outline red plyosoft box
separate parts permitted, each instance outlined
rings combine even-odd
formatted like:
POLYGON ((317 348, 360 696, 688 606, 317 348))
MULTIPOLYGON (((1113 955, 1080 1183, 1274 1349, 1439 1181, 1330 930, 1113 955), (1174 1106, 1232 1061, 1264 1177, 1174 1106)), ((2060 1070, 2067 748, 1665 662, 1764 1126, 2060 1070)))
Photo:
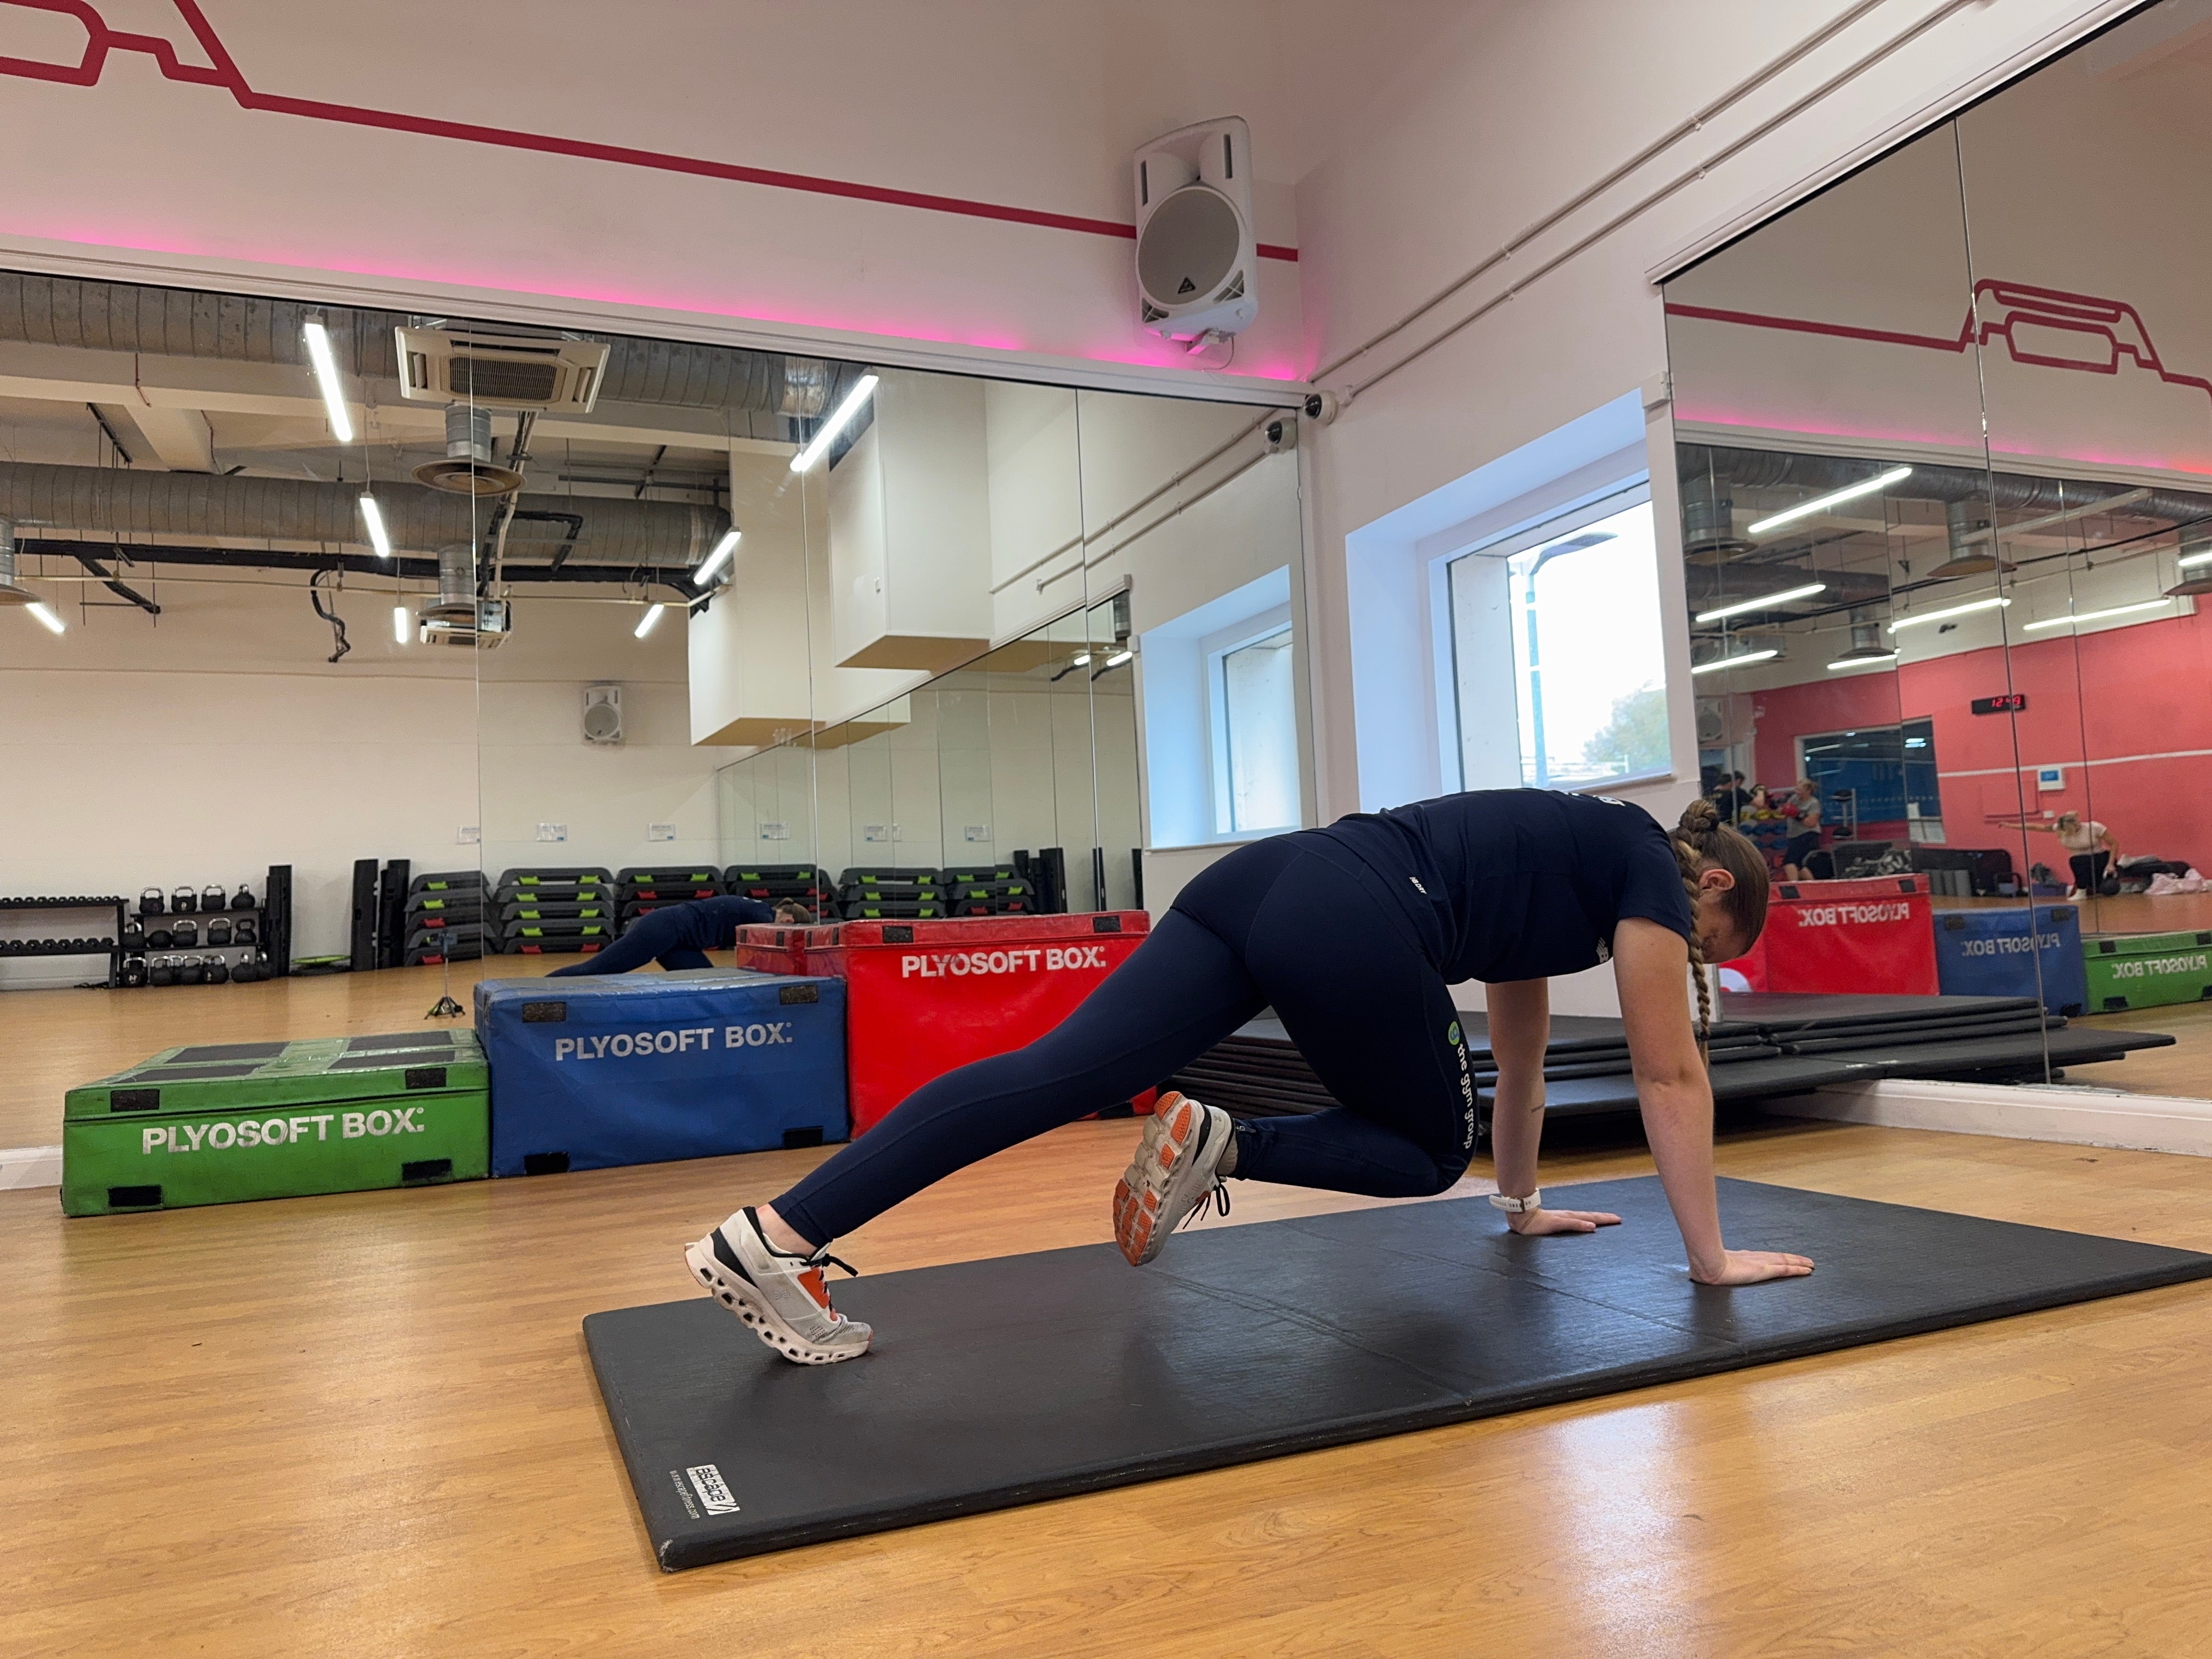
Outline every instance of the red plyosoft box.
POLYGON ((740 926, 736 932, 734 965, 738 968, 785 975, 801 975, 806 971, 801 965, 808 941, 819 934, 826 941, 838 931, 834 925, 809 927, 751 924, 740 926))
POLYGON ((1765 929, 1751 954, 1724 965, 1742 974, 1754 992, 1936 995, 1940 990, 1929 877, 1920 875, 1778 884, 1772 889, 1765 929))
MULTIPOLYGON (((773 971, 840 977, 846 981, 848 1096, 854 1135, 862 1133, 916 1089, 959 1066, 1024 1046, 1056 1025, 1141 944, 1150 927, 1146 913, 1134 911, 898 922, 869 921, 780 931, 803 935, 793 965, 773 971)), ((741 934, 738 961, 747 963, 741 934)), ((765 955, 774 942, 753 946, 765 955)))

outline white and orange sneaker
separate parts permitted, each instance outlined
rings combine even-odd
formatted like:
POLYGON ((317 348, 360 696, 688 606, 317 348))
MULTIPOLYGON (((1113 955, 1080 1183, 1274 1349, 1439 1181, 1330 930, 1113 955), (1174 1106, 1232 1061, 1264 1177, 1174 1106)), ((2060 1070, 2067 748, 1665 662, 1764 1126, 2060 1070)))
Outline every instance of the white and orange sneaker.
POLYGON ((712 1234, 686 1248, 685 1261, 693 1276, 769 1346, 793 1363, 826 1365, 865 1353, 872 1341, 872 1328, 840 1315, 831 1305, 824 1280, 824 1267, 833 1264, 852 1273, 857 1270, 830 1255, 826 1246, 807 1257, 780 1250, 765 1241, 752 1208, 735 1213, 712 1234))
POLYGON ((1113 1210, 1116 1243, 1132 1265, 1143 1266, 1157 1257, 1175 1230, 1211 1199, 1218 1200, 1221 1214, 1228 1212, 1228 1195, 1219 1170, 1234 1145, 1234 1122, 1227 1112, 1168 1091, 1159 1097, 1132 1162, 1115 1187, 1113 1210))

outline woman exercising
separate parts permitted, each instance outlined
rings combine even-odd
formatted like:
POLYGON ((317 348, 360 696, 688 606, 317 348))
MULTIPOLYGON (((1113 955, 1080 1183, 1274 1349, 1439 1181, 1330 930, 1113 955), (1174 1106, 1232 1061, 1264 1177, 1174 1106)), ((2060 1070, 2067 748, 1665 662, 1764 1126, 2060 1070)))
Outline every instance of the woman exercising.
MULTIPOLYGON (((1589 1232, 1618 1215, 1542 1208, 1536 1178, 1551 977, 1613 963, 1644 1124, 1696 1281, 1734 1286, 1810 1273, 1806 1257, 1723 1246, 1711 1162, 1711 1093, 1685 988, 1686 970, 1745 953, 1763 928, 1769 884, 1765 859, 1703 799, 1691 805, 1671 837, 1643 809, 1602 799, 1531 790, 1467 793, 1261 841, 1231 852, 1186 886, 1144 943, 1060 1025, 1026 1047, 939 1077, 770 1205, 740 1210, 685 1252, 691 1274, 776 1351, 798 1363, 831 1364, 866 1352, 872 1329, 835 1311, 823 1284, 830 1243, 959 1168, 1151 1088, 1270 1006, 1340 1107, 1313 1115, 1248 1121, 1172 1093, 1163 1097, 1112 1199, 1116 1243, 1134 1266, 1152 1261, 1180 1224, 1235 1177, 1391 1198, 1435 1195, 1458 1181, 1475 1147, 1478 1101, 1450 982, 1485 981, 1496 1084, 1492 1125, 1499 1206, 1520 1234, 1589 1232)), ((1700 1030, 1710 1019, 1705 979, 1696 974, 1700 1030)))
POLYGON ((738 927, 750 924, 804 924, 811 921, 811 913, 793 900, 775 903, 732 895, 672 904, 640 915, 611 944, 575 963, 554 970, 548 976, 623 974, 655 960, 666 972, 712 967, 707 951, 732 947, 738 927))

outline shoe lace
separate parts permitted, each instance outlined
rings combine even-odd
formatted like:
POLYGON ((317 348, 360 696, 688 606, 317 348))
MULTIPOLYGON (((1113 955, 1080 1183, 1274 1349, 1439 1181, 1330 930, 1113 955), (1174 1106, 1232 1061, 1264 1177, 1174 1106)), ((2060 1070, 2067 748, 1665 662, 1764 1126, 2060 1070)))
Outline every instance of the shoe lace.
POLYGON ((860 1276, 860 1270, 830 1253, 825 1246, 806 1259, 808 1265, 813 1267, 834 1266, 842 1269, 849 1276, 860 1276))
POLYGON ((1231 1206, 1230 1194, 1225 1182, 1217 1179, 1207 1192, 1190 1210, 1178 1224, 1178 1230, 1189 1225, 1191 1222, 1212 1207, 1221 1218, 1230 1215, 1231 1206))

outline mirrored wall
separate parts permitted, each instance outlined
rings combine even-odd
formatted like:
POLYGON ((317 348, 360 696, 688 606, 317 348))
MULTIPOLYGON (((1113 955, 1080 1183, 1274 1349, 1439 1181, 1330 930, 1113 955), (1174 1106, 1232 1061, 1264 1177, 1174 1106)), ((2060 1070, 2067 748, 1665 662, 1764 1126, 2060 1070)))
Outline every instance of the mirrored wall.
MULTIPOLYGON (((656 895, 726 888, 737 866, 805 867, 830 918, 848 872, 949 890, 949 878, 1019 868, 990 896, 1000 908, 1120 908, 1139 904, 1149 853, 1296 826, 1306 798, 1295 419, 1272 408, 1073 389, 690 343, 37 276, 0 274, 0 668, 10 712, 0 895, 124 894, 145 963, 209 972, 466 964, 459 985, 489 958, 570 957, 603 944, 656 895), (272 866, 291 871, 289 938, 258 914, 272 866)), ((0 961, 0 986, 97 983, 121 967, 118 950, 0 961)))
MULTIPOLYGON (((2212 585, 2212 312, 2200 291, 2193 216, 2175 211, 2177 182, 2200 176, 2212 103, 2212 53, 2172 4, 2154 6, 1669 281, 1665 289, 1698 738, 1705 787, 1766 848, 1776 874, 1819 879, 1919 878, 1929 892, 1942 991, 2039 995, 2052 1013, 2160 1031, 2211 985, 2183 949, 2212 923, 2200 871, 2212 865, 2212 635, 2197 607, 2212 585), (2165 954, 2179 962, 2164 989, 2113 964, 2165 954)), ((1922 991, 1930 965, 1905 951, 1869 960, 1864 990, 1922 991)), ((2046 1065, 2057 1070, 2066 1045, 2046 1033, 2046 1065)))

